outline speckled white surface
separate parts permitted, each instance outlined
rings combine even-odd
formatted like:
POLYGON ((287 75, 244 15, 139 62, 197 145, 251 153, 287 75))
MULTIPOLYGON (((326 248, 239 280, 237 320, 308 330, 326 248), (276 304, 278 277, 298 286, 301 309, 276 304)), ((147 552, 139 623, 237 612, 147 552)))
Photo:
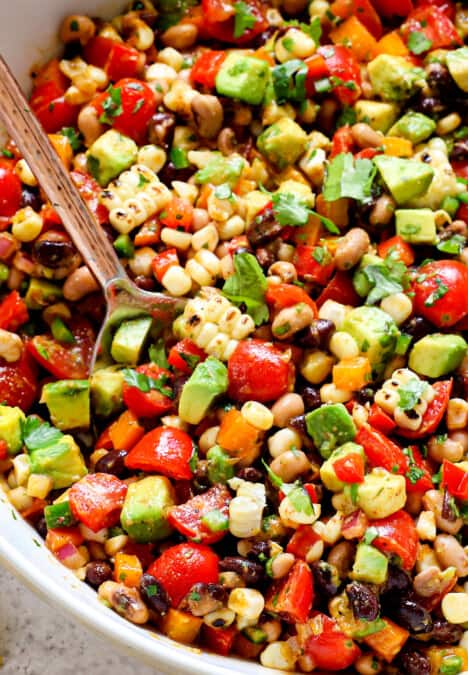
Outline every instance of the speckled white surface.
POLYGON ((0 567, 0 587, 2 591, 0 599, 0 653, 3 658, 2 675, 158 675, 158 671, 150 668, 117 652, 114 645, 106 643, 44 603, 7 571, 0 567))

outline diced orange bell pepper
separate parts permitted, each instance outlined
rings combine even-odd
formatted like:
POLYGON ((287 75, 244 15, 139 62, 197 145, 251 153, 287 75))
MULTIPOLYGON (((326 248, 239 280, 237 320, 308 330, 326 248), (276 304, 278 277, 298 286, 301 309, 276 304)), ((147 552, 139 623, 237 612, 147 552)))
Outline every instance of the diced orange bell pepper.
POLYGON ((35 498, 31 506, 25 509, 20 512, 22 517, 26 519, 30 519, 34 520, 38 518, 38 516, 42 514, 45 507, 47 503, 44 499, 39 498, 35 498))
POLYGON ((364 638, 364 642, 373 650, 376 652, 379 657, 390 663, 400 651, 409 637, 409 632, 385 617, 386 627, 380 631, 368 636, 364 638))
POLYGON ((207 204, 208 198, 211 194, 213 188, 208 184, 204 184, 201 189, 196 204, 197 208, 207 208, 207 204))
POLYGON ((333 382, 338 389, 353 391, 360 389, 370 382, 371 368, 368 357, 358 356, 348 359, 343 359, 333 367, 333 382))
POLYGON ((407 139, 398 137, 388 136, 383 138, 382 144, 384 148, 384 154, 397 157, 407 158, 413 156, 413 147, 411 141, 407 139))
POLYGON ((143 573, 141 562, 137 556, 120 552, 115 555, 114 570, 114 580, 117 582, 121 582, 128 587, 138 587, 143 573))
POLYGON ((232 409, 223 417, 217 439, 218 444, 232 456, 238 458, 240 466, 247 466, 251 465, 258 455, 260 450, 258 442, 260 435, 260 431, 247 421, 237 409, 232 409))
POLYGON ((234 188, 234 193, 240 196, 247 194, 252 191, 256 189, 256 184, 254 181, 242 178, 241 178, 236 185, 235 190, 234 188))
POLYGON ((160 242, 161 225, 158 219, 152 218, 145 222, 135 236, 134 243, 136 247, 147 246, 151 246, 160 242))
POLYGON ((49 134, 48 137, 56 152, 60 158, 67 169, 70 169, 73 158, 73 150, 70 143, 69 139, 65 136, 61 134, 49 134))
POLYGON ((377 42, 377 50, 379 54, 388 54, 394 56, 401 56, 405 57, 409 55, 409 50, 397 31, 396 30, 386 34, 386 35, 377 42))
POLYGON ((115 449, 121 449, 130 450, 143 436, 145 432, 143 428, 138 422, 136 415, 129 410, 125 410, 120 416, 109 428, 109 436, 115 449))
POLYGON ((269 65, 273 67, 275 65, 275 61, 270 52, 263 46, 262 46, 256 50, 252 56, 258 59, 266 61, 269 65))
POLYGON ((305 225, 298 227, 294 227, 293 238, 296 243, 309 246, 313 246, 317 244, 322 234, 322 225, 320 220, 316 215, 311 215, 308 221, 305 225))
POLYGON ((61 528, 49 529, 45 541, 47 548, 54 553, 65 545, 70 543, 77 547, 83 543, 84 539, 83 535, 78 527, 69 527, 67 528, 61 528))
POLYGON ((349 208, 349 198, 343 198, 333 201, 326 201, 321 193, 316 200, 316 210, 319 214, 328 218, 340 229, 345 228, 349 223, 349 218, 348 214, 349 208))
POLYGON ((378 48, 376 39, 360 21, 354 16, 352 16, 330 32, 330 37, 334 44, 344 44, 348 46, 358 61, 366 62, 372 59, 378 52, 378 48))
POLYGON ((194 616, 191 614, 170 608, 167 613, 163 618, 161 622, 161 630, 166 636, 175 641, 187 644, 193 643, 197 637, 203 622, 202 618, 194 616))

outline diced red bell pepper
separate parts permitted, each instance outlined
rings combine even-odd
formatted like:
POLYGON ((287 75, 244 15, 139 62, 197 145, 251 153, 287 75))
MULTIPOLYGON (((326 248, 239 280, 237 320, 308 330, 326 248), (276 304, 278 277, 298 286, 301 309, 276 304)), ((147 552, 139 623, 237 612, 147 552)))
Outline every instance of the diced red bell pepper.
POLYGON ((0 160, 0 217, 5 218, 4 225, 0 229, 6 229, 10 222, 10 218, 17 212, 21 205, 22 193, 22 187, 21 182, 15 171, 14 164, 12 161, 0 160))
POLYGON ((164 251, 155 255, 153 259, 151 264, 153 272, 157 280, 161 283, 164 276, 170 267, 177 265, 179 265, 179 261, 177 251, 175 248, 171 248, 164 251))
POLYGON ((278 614, 286 621, 290 623, 302 623, 306 622, 311 610, 314 597, 314 589, 312 573, 308 564, 302 560, 297 560, 292 568, 286 578, 274 582, 267 593, 265 605, 266 610, 278 614))
POLYGON ((460 466, 457 465, 447 460, 444 460, 442 470, 442 486, 447 488, 448 492, 454 497, 463 501, 468 501, 468 472, 460 466))
POLYGON ((87 475, 72 486, 69 493, 70 508, 75 518, 94 532, 116 525, 119 521, 120 515, 128 488, 126 484, 113 475, 104 473, 96 473, 87 475))
POLYGON ((182 543, 165 550, 150 566, 147 571, 159 581, 169 596, 172 606, 176 608, 196 583, 218 583, 219 571, 219 558, 211 548, 205 545, 193 543, 182 543))
POLYGON ((382 154, 382 150, 381 150, 377 148, 366 148, 354 154, 354 158, 357 159, 372 159, 377 156, 377 155, 382 154))
POLYGON ((450 20, 455 21, 456 9, 455 3, 450 0, 416 0, 416 7, 422 7, 435 6, 439 7, 450 20))
POLYGON ((413 519, 406 511, 400 510, 385 518, 370 521, 370 526, 376 530, 379 535, 372 542, 373 546, 386 553, 392 553, 400 557, 404 568, 410 570, 414 567, 416 560, 419 542, 419 539, 413 519))
POLYGON ((59 96, 43 106, 34 110, 37 118, 47 133, 55 133, 59 131, 64 127, 74 127, 79 113, 79 106, 68 103, 63 96, 59 96))
POLYGON ((382 23, 379 16, 371 3, 367 0, 335 0, 330 7, 330 12, 336 17, 343 20, 355 15, 359 20, 376 39, 379 39, 383 33, 382 23))
MULTIPOLYGON (((152 388, 148 391, 143 391, 138 387, 124 382, 123 389, 123 400, 126 406, 138 417, 156 417, 166 413, 173 408, 174 403, 171 396, 166 395, 157 389, 152 388)), ((153 363, 138 366, 135 371, 145 375, 150 379, 160 383, 162 389, 167 390, 172 394, 171 386, 173 377, 169 371, 153 363)))
MULTIPOLYGON (((459 219, 463 220, 464 222, 468 224, 468 204, 465 204, 461 203, 456 213, 456 218, 459 219)), ((468 170, 467 173, 468 174, 468 170)), ((467 176, 468 179, 468 175, 467 176)))
POLYGON ((140 470, 153 473, 159 473, 175 480, 189 480, 192 476, 192 471, 190 467, 190 461, 194 453, 194 447, 191 437, 182 430, 171 427, 157 427, 145 435, 130 451, 124 460, 127 468, 140 470))
POLYGON ((407 451, 411 451, 411 459, 407 454, 408 467, 405 473, 406 483, 406 489, 407 493, 423 493, 430 489, 433 487, 432 476, 428 463, 423 457, 417 446, 410 446, 407 451), (417 478, 413 477, 413 473, 417 473, 417 478))
POLYGON ((0 460, 4 460, 8 458, 8 446, 5 440, 0 440, 0 460))
POLYGON ((0 303, 0 328, 11 331, 15 331, 22 325, 28 321, 29 317, 28 311, 24 301, 19 295, 18 291, 14 290, 0 303))
POLYGON ((384 241, 378 245, 378 253, 380 257, 385 258, 391 253, 395 253, 399 260, 403 262, 405 265, 409 266, 413 264, 415 259, 415 255, 412 246, 404 241, 400 236, 396 235, 384 241))
POLYGON ((62 94, 66 90, 69 80, 60 70, 60 60, 55 58, 49 61, 43 66, 34 78, 34 89, 43 85, 43 84, 52 82, 60 89, 62 94))
POLYGON ((373 4, 380 15, 386 18, 395 17, 404 17, 408 15, 413 8, 413 4, 412 0, 373 0, 373 4))
POLYGON ((227 628, 215 628, 206 624, 203 624, 202 629, 202 642, 209 650, 226 657, 232 650, 235 638, 238 633, 236 626, 231 626, 227 628))
POLYGON ((202 7, 204 18, 203 28, 211 38, 224 42, 242 45, 251 42, 255 37, 263 32, 268 26, 267 20, 265 19, 263 6, 256 0, 247 0, 246 4, 247 6, 249 15, 254 19, 253 23, 244 29, 240 35, 236 34, 234 16, 236 12, 235 5, 233 2, 226 0, 202 0, 202 7))
POLYGON ((169 352, 168 361, 172 367, 186 374, 190 374, 199 363, 204 361, 207 357, 207 354, 192 341, 188 338, 184 338, 173 346, 169 352))
POLYGON ((81 195, 85 201, 89 209, 95 217, 100 226, 101 225, 108 222, 108 210, 104 205, 100 203, 99 198, 102 189, 94 179, 89 174, 79 171, 72 171, 71 176, 81 195))
POLYGON ((299 277, 306 277, 307 281, 311 281, 320 285, 325 286, 333 273, 334 269, 333 259, 326 248, 322 246, 317 246, 299 245, 296 249, 294 263, 299 277))
POLYGON ((191 70, 191 78, 192 82, 199 84, 211 89, 215 88, 216 77, 227 55, 225 51, 209 50, 202 53, 197 59, 191 70))
POLYGON ((392 418, 375 403, 373 403, 369 411, 368 420, 367 420, 370 425, 379 431, 386 435, 390 434, 395 428, 396 424, 392 418))
POLYGON ((267 303, 273 307, 274 311, 278 311, 284 308, 300 303, 304 303, 310 306, 316 316, 317 314, 316 304, 304 290, 298 286, 291 284, 282 283, 278 284, 272 284, 268 286, 265 297, 267 303))
POLYGON ((319 296, 316 303, 319 308, 328 300, 333 300, 342 304, 346 304, 354 306, 358 306, 360 304, 361 300, 354 288, 350 276, 345 272, 341 271, 337 271, 333 277, 319 296))
POLYGON ((64 94, 66 87, 60 85, 53 81, 45 81, 41 84, 36 84, 32 90, 29 102, 32 110, 35 112, 47 105, 64 94))
POLYGON ((332 148, 330 154, 330 159, 342 153, 348 153, 353 152, 355 144, 350 125, 346 125, 339 128, 334 134, 332 140, 332 148))
POLYGON ((362 483, 364 480, 365 469, 363 457, 358 453, 350 453, 341 458, 339 458, 333 462, 333 468, 338 479, 346 483, 362 483))
POLYGON ((360 65, 350 49, 343 45, 323 45, 316 51, 324 57, 331 77, 337 78, 337 82, 343 81, 343 84, 337 84, 333 89, 333 93, 342 104, 351 105, 360 97, 361 91, 361 84, 360 65))
POLYGON ((190 232, 192 228, 193 218, 193 205, 186 199, 175 197, 165 208, 160 217, 160 221, 163 226, 168 228, 190 232))
POLYGON ((357 645, 347 636, 339 630, 336 621, 323 614, 316 613, 310 621, 311 630, 305 642, 302 646, 306 655, 311 658, 316 668, 326 671, 340 671, 349 668, 357 659, 361 655, 361 651, 357 645))
POLYGON ((428 406, 423 416, 422 424, 418 430, 414 431, 402 428, 398 428, 398 434, 406 438, 413 439, 418 439, 434 433, 442 420, 449 402, 453 384, 453 380, 438 381, 432 384, 435 391, 435 397, 428 406))
POLYGON ((286 552, 291 553, 297 558, 305 560, 308 552, 315 543, 321 539, 321 538, 313 529, 310 525, 300 525, 294 532, 287 545, 286 552))
POLYGON ((463 44, 462 40, 453 23, 439 6, 426 5, 415 9, 410 13, 406 21, 401 28, 401 32, 404 38, 408 41, 410 35, 415 32, 422 33, 430 43, 427 49, 453 48, 463 44))
POLYGON ((183 535, 189 539, 206 544, 213 544, 221 540, 227 534, 231 494, 224 485, 215 485, 206 492, 195 496, 185 503, 174 507, 169 511, 168 520, 170 525, 183 535), (222 527, 224 518, 225 524, 224 529, 211 529, 207 523, 211 512, 219 522, 213 525, 222 527))
POLYGON ((105 70, 110 79, 115 82, 123 78, 135 78, 142 69, 145 61, 145 57, 144 53, 124 43, 114 42, 110 50, 105 66, 105 70))

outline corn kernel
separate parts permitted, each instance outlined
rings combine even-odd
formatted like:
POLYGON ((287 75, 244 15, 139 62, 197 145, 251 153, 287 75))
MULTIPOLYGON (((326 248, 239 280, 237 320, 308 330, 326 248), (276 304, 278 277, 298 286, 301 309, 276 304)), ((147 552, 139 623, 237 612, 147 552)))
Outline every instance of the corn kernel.
POLYGON ((13 469, 16 482, 16 486, 23 486, 27 484, 31 472, 30 465, 30 460, 28 455, 24 454, 18 454, 12 461, 13 465, 13 469))
POLYGON ((353 395, 353 392, 337 388, 333 383, 329 383, 322 386, 320 390, 320 396, 323 403, 344 403, 352 399, 353 395))
POLYGON ((41 232, 43 225, 43 218, 30 207, 25 207, 15 213, 12 219, 12 233, 18 241, 27 243, 36 239, 41 232))
POLYGON ((351 335, 345 332, 337 331, 331 336, 329 344, 329 349, 339 360, 353 358, 359 355, 360 352, 357 343, 351 335))
POLYGON ((25 159, 20 159, 17 163, 15 167, 15 172, 19 178, 22 183, 28 186, 32 187, 36 187, 38 184, 38 182, 27 163, 25 159))
POLYGON ((277 458, 284 453, 293 449, 300 450, 302 446, 302 441, 300 436, 294 429, 288 428, 283 428, 278 431, 269 438, 268 443, 269 452, 273 458, 277 458))
POLYGON ((271 642, 260 654, 260 661, 263 666, 269 668, 277 669, 285 671, 293 671, 295 666, 296 656, 294 652, 288 643, 284 641, 271 642))
POLYGON ((34 474, 30 474, 27 485, 27 494, 32 497, 40 498, 41 499, 45 499, 53 487, 53 480, 50 476, 44 475, 34 474))
POLYGON ((464 429, 468 423, 468 402, 460 398, 454 398, 449 400, 446 416, 447 427, 449 430, 464 429))
POLYGON ((167 159, 166 153, 163 148, 152 144, 148 144, 139 148, 137 158, 138 163, 143 165, 149 168, 157 174, 163 167, 167 159))
POLYGON ((218 244, 219 236, 216 227, 212 224, 208 224, 192 235, 192 246, 195 251, 206 249, 213 252, 218 244))
POLYGON ((176 230, 176 229, 166 227, 161 230, 161 240, 169 247, 173 247, 183 251, 189 250, 191 243, 192 239, 192 235, 189 233, 176 230))
POLYGON ((269 429, 273 426, 273 414, 266 406, 256 401, 248 401, 241 407, 241 413, 245 420, 258 429, 265 431, 269 429))
POLYGON ((190 276, 183 268, 178 265, 173 265, 167 270, 162 279, 162 285, 167 289, 169 293, 177 297, 185 295, 189 292, 192 286, 192 280, 190 276))
POLYGON ((23 511, 31 507, 33 503, 33 498, 27 494, 27 489, 23 486, 19 486, 12 489, 8 492, 8 498, 11 504, 19 511, 23 511))
POLYGON ((417 521, 416 528, 417 534, 418 532, 419 539, 423 540, 434 541, 436 537, 436 522, 435 515, 433 511, 422 511, 419 516, 417 521))
POLYGON ((326 300, 319 310, 318 315, 320 319, 326 319, 330 320, 334 323, 337 330, 340 330, 344 322, 346 315, 351 308, 349 306, 336 302, 332 300, 326 300))
POLYGON ((406 321, 412 313, 413 309, 412 303, 409 297, 403 293, 397 293, 390 295, 383 299, 380 305, 381 309, 392 317, 397 325, 400 325, 406 321))
POLYGON ((326 353, 318 350, 316 350, 305 355, 300 367, 300 372, 307 381, 312 384, 319 384, 325 380, 331 372, 334 362, 334 358, 326 353))
POLYGON ((451 623, 456 624, 463 624, 468 622, 468 593, 449 593, 443 598, 441 608, 445 619, 451 623))

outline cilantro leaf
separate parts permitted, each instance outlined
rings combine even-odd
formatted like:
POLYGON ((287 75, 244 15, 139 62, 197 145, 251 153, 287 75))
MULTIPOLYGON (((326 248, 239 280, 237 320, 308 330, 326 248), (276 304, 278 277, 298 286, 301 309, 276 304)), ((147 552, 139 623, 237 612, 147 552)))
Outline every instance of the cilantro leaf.
POLYGON ((449 287, 444 284, 440 278, 436 278, 435 281, 437 285, 437 289, 432 292, 426 299, 423 304, 428 307, 432 307, 438 300, 445 296, 448 291, 449 291, 449 287))
POLYGON ((419 401, 422 395, 427 389, 428 383, 417 378, 413 378, 403 385, 397 388, 397 392, 399 396, 399 400, 398 407, 405 411, 414 409, 414 408, 419 401))
POLYGON ((158 0, 155 4, 159 12, 157 27, 163 32, 168 28, 179 23, 181 19, 187 12, 190 8, 198 4, 198 0, 158 0))
POLYGON ((322 33, 320 18, 317 16, 312 19, 310 25, 303 22, 299 22, 298 20, 291 20, 283 23, 285 26, 292 27, 296 27, 313 39, 318 47, 322 33))
POLYGON ((58 441, 63 437, 62 432, 58 429, 45 422, 41 422, 37 417, 29 416, 22 423, 22 434, 24 443, 29 452, 33 452, 36 450, 45 448, 58 441))
POLYGON ((419 31, 415 31, 409 34, 407 45, 409 49, 413 54, 418 55, 430 49, 432 45, 432 41, 428 39, 424 33, 419 31))
POLYGON ((272 70, 272 80, 275 93, 275 98, 278 103, 281 104, 287 101, 301 102, 305 100, 307 96, 305 84, 308 71, 307 66, 304 62, 298 59, 293 59, 282 64, 275 66, 272 70))
POLYGON ((287 497, 294 508, 297 512, 302 513, 309 516, 313 515, 314 509, 309 495, 302 485, 295 485, 293 489, 287 492, 287 497))
POLYGON ((157 379, 138 372, 135 370, 126 368, 122 370, 124 377, 124 381, 130 386, 134 386, 144 393, 148 393, 152 390, 156 390, 164 396, 170 398, 174 398, 174 393, 170 387, 166 386, 169 381, 169 377, 163 374, 159 375, 157 379))
POLYGON ((404 291, 402 285, 391 277, 389 270, 383 266, 377 265, 368 265, 362 270, 366 277, 373 287, 367 297, 366 304, 371 305, 390 295, 404 291))
POLYGON ((229 184, 231 188, 235 186, 240 176, 245 165, 245 161, 239 156, 233 155, 229 157, 225 157, 219 153, 213 153, 213 156, 204 168, 196 172, 194 177, 196 183, 211 183, 218 186, 225 183, 229 184))
POLYGON ((352 107, 344 105, 343 109, 337 121, 336 126, 337 129, 342 127, 342 126, 355 124, 357 120, 357 115, 355 111, 352 107))
POLYGON ((274 473, 270 467, 265 461, 262 457, 262 463, 267 472, 268 477, 273 486, 281 489, 284 483, 282 479, 275 473, 274 473))
POLYGON ((69 140, 71 147, 74 152, 78 151, 82 144, 82 138, 79 132, 75 128, 71 127, 64 127, 59 131, 60 135, 65 136, 69 140))
POLYGON ((422 468, 418 467, 412 450, 410 447, 403 449, 403 453, 408 457, 409 462, 409 466, 405 474, 406 478, 410 481, 411 484, 415 484, 426 474, 422 468))
POLYGON ((462 235, 456 234, 451 237, 438 243, 436 247, 441 252, 454 255, 459 255, 465 246, 466 244, 466 239, 462 235))
POLYGON ((99 119, 100 122, 111 125, 113 124, 113 119, 123 113, 121 93, 120 87, 115 87, 111 84, 106 91, 109 95, 102 103, 103 112, 99 119))
POLYGON ((169 369, 169 364, 167 360, 166 352, 164 342, 161 337, 154 344, 149 347, 149 356, 151 361, 157 365, 162 368, 169 369))
POLYGON ((238 38, 244 35, 244 33, 255 25, 256 21, 255 15, 252 11, 251 7, 241 0, 234 4, 235 13, 234 18, 234 32, 233 34, 234 38, 238 38))
POLYGON ((335 224, 329 219, 317 213, 308 207, 305 201, 301 199, 292 193, 284 193, 278 192, 271 195, 273 206, 273 212, 280 225, 285 226, 302 226, 306 224, 311 215, 318 217, 321 222, 328 231, 335 234, 339 234, 339 230, 335 224))
POLYGON ((265 294, 267 286, 266 279, 261 268, 256 259, 251 253, 243 252, 235 255, 233 259, 234 269, 234 274, 227 279, 222 290, 223 294, 232 302, 237 305, 245 305, 247 313, 254 319, 256 325, 259 325, 268 320, 269 316, 269 311, 265 301, 265 294))
POLYGON ((354 160, 352 153, 341 153, 333 158, 328 167, 327 174, 323 190, 323 196, 326 201, 335 201, 343 197, 347 197, 355 199, 359 201, 366 201, 371 195, 371 189, 374 178, 376 174, 376 168, 372 160, 366 159, 358 159, 354 160))

